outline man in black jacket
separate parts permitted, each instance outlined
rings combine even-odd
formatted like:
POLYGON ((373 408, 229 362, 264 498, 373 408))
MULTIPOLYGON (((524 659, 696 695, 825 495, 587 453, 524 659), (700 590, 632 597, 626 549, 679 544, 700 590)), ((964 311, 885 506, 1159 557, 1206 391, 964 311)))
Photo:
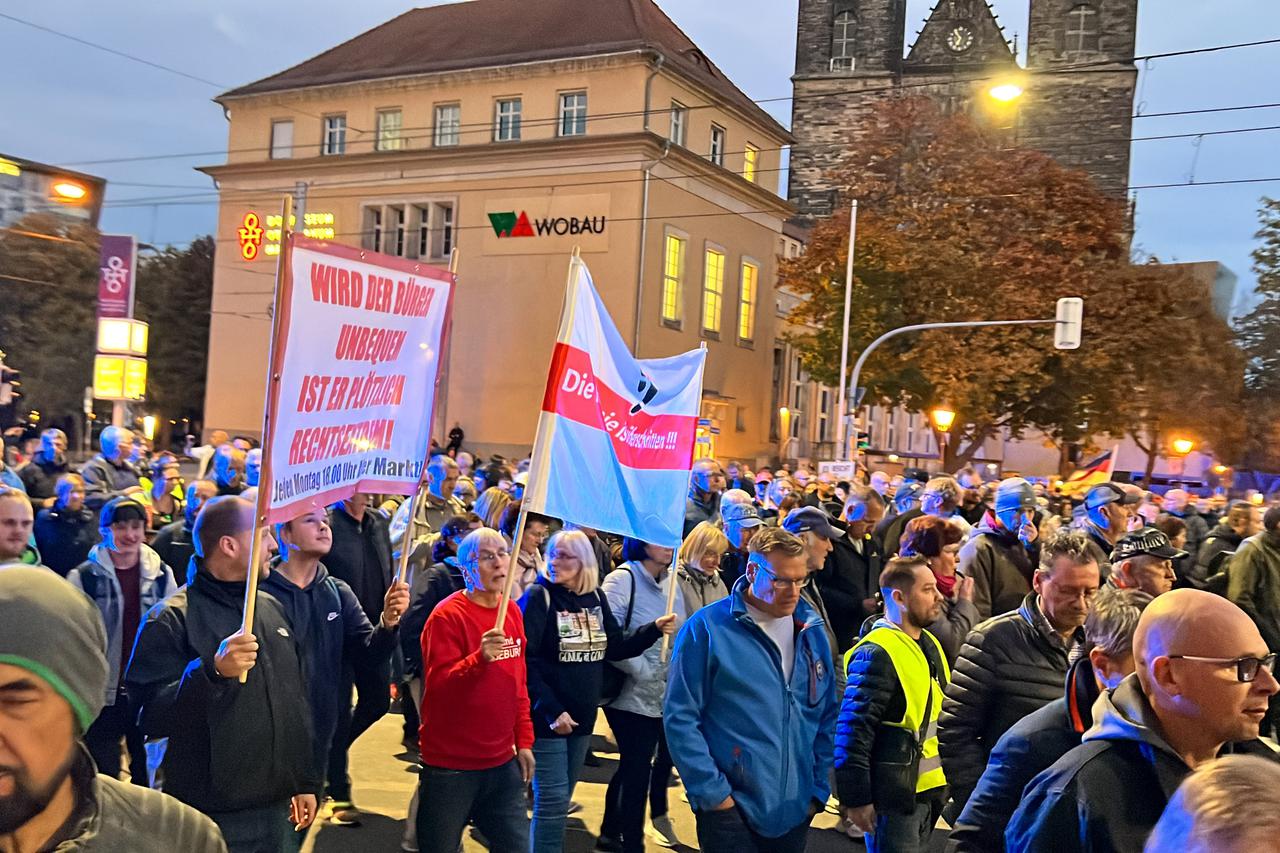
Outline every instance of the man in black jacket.
POLYGON ((1061 530, 1042 546, 1040 566, 1033 578, 1033 589, 1019 609, 990 619, 975 628, 961 650, 941 713, 940 736, 943 762, 953 794, 955 812, 961 810, 985 768, 990 751, 1007 730, 1025 716, 1059 697, 1074 647, 1084 642, 1082 627, 1100 581, 1097 567, 1082 533, 1061 530))
POLYGON ((77 473, 65 474, 58 482, 55 506, 39 510, 35 520, 33 532, 43 564, 64 577, 74 568, 86 560, 91 549, 100 539, 96 514, 84 507, 84 481, 77 473))
POLYGON ((1091 552, 1097 561, 1104 578, 1110 574, 1110 555, 1121 538, 1127 533, 1130 521, 1142 499, 1142 492, 1134 487, 1112 482, 1104 482, 1091 487, 1085 495, 1084 504, 1086 516, 1082 529, 1089 538, 1091 552))
MULTIPOLYGON (((183 518, 176 520, 160 529, 151 545, 164 562, 180 575, 188 565, 194 553, 193 528, 200 508, 209 500, 217 496, 217 486, 212 480, 203 479, 194 481, 187 486, 183 518)), ((182 582, 181 576, 177 579, 182 582)))
MULTIPOLYGON (((392 552, 386 519, 369 509, 369 495, 356 494, 328 510, 333 543, 325 564, 331 575, 346 582, 354 593, 371 624, 377 624, 381 618, 384 599, 392 581, 392 552)), ((351 800, 351 785, 347 770, 349 745, 390 710, 391 662, 384 660, 347 660, 343 663, 340 714, 327 767, 327 794, 333 801, 328 805, 333 814, 351 813, 354 809, 351 800), (355 709, 351 709, 350 698, 353 686, 357 695, 355 709)))
POLYGON ((868 853, 917 853, 928 849, 930 837, 943 805, 946 783, 938 754, 937 721, 942 696, 949 674, 941 644, 925 628, 940 616, 943 601, 932 572, 920 556, 892 559, 878 580, 885 603, 885 615, 846 657, 848 679, 837 723, 835 746, 835 777, 842 813, 851 826, 864 833, 868 853), (908 779, 879 763, 896 756, 893 745, 913 745, 919 738, 921 750, 917 772, 908 779))
POLYGON ((1163 511, 1183 521, 1186 529, 1185 554, 1173 561, 1180 586, 1195 585, 1193 581, 1197 555, 1210 530, 1210 526, 1206 520, 1197 510, 1193 502, 1193 496, 1183 489, 1175 488, 1165 493, 1162 505, 1163 511))
POLYGON ((1226 752, 1253 752, 1275 759, 1274 749, 1257 738, 1270 696, 1280 690, 1273 673, 1276 659, 1247 615, 1226 600, 1203 591, 1182 588, 1156 598, 1141 616, 1134 639, 1135 673, 1100 699, 1094 724, 1081 743, 1031 783, 1005 834, 1006 848, 1029 853, 1107 851, 1139 853, 1178 785, 1189 773, 1226 752))
POLYGON ((1211 577, 1225 570, 1224 560, 1220 555, 1233 553, 1248 538, 1257 534, 1261 529, 1261 515, 1258 508, 1243 499, 1231 502, 1224 517, 1210 533, 1201 546, 1197 556, 1194 578, 1203 584, 1211 577))
POLYGON ((41 449, 35 453, 30 461, 17 472, 33 505, 37 509, 53 507, 56 502, 56 490, 57 480, 71 470, 66 457, 67 437, 61 429, 52 428, 44 430, 41 434, 41 449))
MULTIPOLYGON (((300 832, 315 818, 321 778, 314 764, 310 716, 296 642, 279 601, 259 590, 252 633, 242 633, 244 587, 249 570, 254 506, 238 497, 223 497, 208 502, 195 522, 196 553, 187 586, 149 612, 137 639, 125 678, 129 693, 139 704, 139 726, 149 738, 169 738, 161 766, 165 792, 207 813, 218 825, 231 851, 278 851, 291 820, 300 832)), ((268 535, 263 548, 264 563, 251 569, 261 573, 276 546, 268 535)))
POLYGON ((842 655, 856 643, 863 621, 877 611, 876 592, 883 558, 871 532, 883 517, 886 505, 878 492, 868 486, 856 486, 851 491, 843 512, 847 535, 833 541, 833 550, 814 577, 826 606, 839 647, 836 654, 842 655))
POLYGON ((748 495, 740 490, 729 490, 721 496, 720 511, 725 533, 731 546, 721 559, 720 575, 727 589, 732 589, 738 578, 744 574, 748 558, 748 549, 752 537, 763 524, 759 510, 748 495))
POLYGON ((102 432, 99 439, 101 452, 83 465, 80 472, 84 480, 86 491, 86 505, 96 513, 112 498, 142 493, 138 472, 130 461, 135 441, 133 432, 122 427, 108 426, 102 432))
POLYGON ((1138 590, 1127 590, 1103 585, 1084 624, 1089 657, 1078 658, 1067 674, 1065 696, 1024 717, 1001 737, 992 752, 987 767, 951 833, 952 853, 997 853, 1004 850, 1003 831, 1018 806, 1027 783, 1081 743, 1081 737, 1093 724, 1092 709, 1102 689, 1112 689, 1135 670, 1132 642, 1141 613, 1153 598, 1138 590))
MULTIPOLYGON (((321 560, 331 550, 332 538, 326 511, 317 508, 275 528, 283 553, 262 585, 281 602, 297 640, 312 711, 316 767, 325 767, 343 701, 349 703, 349 691, 343 700, 340 664, 349 661, 357 665, 386 663, 395 647, 399 621, 408 604, 408 586, 400 581, 389 586, 378 626, 371 624, 348 584, 329 575, 321 560)), ((359 822, 358 812, 352 809, 332 815, 331 822, 353 825, 359 822)))

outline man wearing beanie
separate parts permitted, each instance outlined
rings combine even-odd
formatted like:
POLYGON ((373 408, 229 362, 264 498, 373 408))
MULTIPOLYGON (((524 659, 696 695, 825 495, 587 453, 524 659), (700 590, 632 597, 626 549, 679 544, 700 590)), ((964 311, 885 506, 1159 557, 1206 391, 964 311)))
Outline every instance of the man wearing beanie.
MULTIPOLYGON (((276 853, 290 829, 304 830, 314 818, 321 781, 314 759, 309 710, 296 643, 280 603, 268 593, 259 590, 252 633, 241 633, 245 584, 249 572, 254 507, 235 495, 212 499, 201 509, 193 530, 196 548, 187 586, 147 613, 126 672, 126 689, 140 708, 139 722, 145 736, 169 739, 161 766, 165 792, 207 813, 219 825, 231 853, 276 853)), ((274 541, 266 536, 260 565, 252 566, 259 574, 276 549, 274 541)))
POLYGON ((98 610, 68 583, 44 568, 0 567, 0 696, 22 713, 0 712, 0 849, 156 853, 176 851, 224 853, 226 848, 216 827, 207 817, 169 796, 98 774, 80 738, 101 710, 108 679, 107 640, 98 610))
POLYGON ((153 606, 173 594, 177 588, 172 571, 144 541, 147 521, 145 508, 132 497, 116 497, 105 503, 100 516, 99 528, 102 541, 91 549, 88 559, 69 573, 66 580, 86 594, 98 608, 107 632, 107 657, 109 670, 103 711, 86 733, 84 740, 100 772, 117 779, 121 770, 120 739, 125 740, 130 756, 130 773, 134 784, 148 785, 146 754, 141 733, 123 685, 123 673, 143 616, 153 606))
POLYGON ((996 491, 994 506, 974 529, 959 555, 959 573, 974 579, 974 604, 983 619, 1017 609, 1031 590, 1031 583, 1038 559, 1038 549, 1034 544, 1038 531, 1034 522, 1037 504, 1032 486, 1023 478, 1011 478, 1001 481, 996 491))

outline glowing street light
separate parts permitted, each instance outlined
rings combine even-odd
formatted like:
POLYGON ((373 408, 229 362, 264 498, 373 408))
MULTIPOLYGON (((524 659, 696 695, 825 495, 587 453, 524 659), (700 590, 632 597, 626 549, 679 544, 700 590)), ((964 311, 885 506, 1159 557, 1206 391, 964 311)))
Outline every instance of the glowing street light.
POLYGON ((51 189, 55 197, 60 200, 73 202, 83 200, 88 194, 88 189, 82 184, 78 182, 67 180, 56 181, 52 186, 51 189))
POLYGON ((1225 474, 1229 470, 1227 466, 1223 464, 1219 463, 1213 466, 1212 470, 1214 474, 1219 475, 1225 474))
POLYGON ((1015 101, 1024 94, 1024 90, 1022 86, 1013 82, 1005 82, 994 85, 987 90, 987 94, 993 99, 1003 103, 1009 103, 1015 101))
POLYGON ((1194 441, 1184 438, 1180 438, 1172 441, 1171 445, 1173 450, 1180 456, 1186 456, 1194 449, 1195 445, 1194 441))
POLYGON ((942 433, 948 432, 954 423, 956 416, 956 412, 946 405, 941 405, 931 410, 929 415, 936 430, 942 433))
POLYGON ((153 415, 147 415, 142 418, 143 432, 145 438, 150 441, 154 440, 156 432, 157 418, 153 415))

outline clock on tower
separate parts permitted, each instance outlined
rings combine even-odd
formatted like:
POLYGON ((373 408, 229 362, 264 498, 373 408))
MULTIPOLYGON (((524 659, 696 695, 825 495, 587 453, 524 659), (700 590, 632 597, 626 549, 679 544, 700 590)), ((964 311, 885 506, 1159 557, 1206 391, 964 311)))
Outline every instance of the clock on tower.
POLYGON ((951 28, 946 37, 946 43, 948 48, 955 53, 962 53, 968 50, 974 44, 974 34, 972 29, 968 25, 960 24, 951 28))

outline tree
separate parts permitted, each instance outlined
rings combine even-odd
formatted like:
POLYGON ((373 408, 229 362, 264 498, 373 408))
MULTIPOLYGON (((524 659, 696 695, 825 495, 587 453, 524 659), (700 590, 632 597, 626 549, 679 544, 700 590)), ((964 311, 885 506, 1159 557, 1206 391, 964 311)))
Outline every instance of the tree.
POLYGON ((186 250, 170 248, 142 260, 139 265, 136 315, 150 324, 149 345, 148 409, 157 415, 160 426, 157 445, 168 445, 171 419, 180 423, 183 418, 198 422, 202 417, 206 380, 215 243, 211 235, 195 239, 186 250))
MULTIPOLYGON (((1052 325, 933 331, 898 337, 876 351, 864 370, 867 400, 922 410, 945 401, 959 413, 957 437, 949 442, 947 468, 969 461, 987 437, 1004 427, 1017 435, 1030 428, 1040 429, 1062 448, 1098 433, 1124 434, 1143 408, 1132 392, 1145 367, 1132 358, 1135 338, 1155 333, 1173 311, 1171 288, 1153 286, 1153 274, 1128 262, 1128 216, 1123 202, 1101 194, 1084 172, 1064 168, 1042 153, 1009 146, 1006 140, 962 115, 945 116, 929 98, 892 98, 877 104, 852 138, 837 182, 860 203, 849 345, 854 355, 887 329, 920 322, 1050 318, 1059 296, 1085 297, 1084 348, 1069 352, 1052 349, 1052 325)), ((821 381, 837 384, 848 226, 848 210, 817 224, 805 254, 783 266, 782 285, 804 297, 791 319, 811 329, 792 336, 810 372, 821 381)))
POLYGON ((1246 359, 1246 380, 1245 419, 1247 435, 1241 461, 1249 468, 1280 472, 1280 200, 1263 197, 1259 217, 1262 226, 1255 236, 1261 243, 1252 253, 1254 271, 1258 280, 1257 291, 1261 297, 1260 303, 1237 323, 1238 338, 1246 359))
POLYGON ((8 353, 7 363, 23 372, 23 405, 26 411, 40 411, 42 423, 62 427, 72 436, 79 435, 83 389, 91 383, 96 333, 95 312, 99 256, 99 235, 93 228, 46 214, 34 214, 23 219, 12 229, 0 230, 0 286, 4 306, 0 313, 0 347, 8 353))

